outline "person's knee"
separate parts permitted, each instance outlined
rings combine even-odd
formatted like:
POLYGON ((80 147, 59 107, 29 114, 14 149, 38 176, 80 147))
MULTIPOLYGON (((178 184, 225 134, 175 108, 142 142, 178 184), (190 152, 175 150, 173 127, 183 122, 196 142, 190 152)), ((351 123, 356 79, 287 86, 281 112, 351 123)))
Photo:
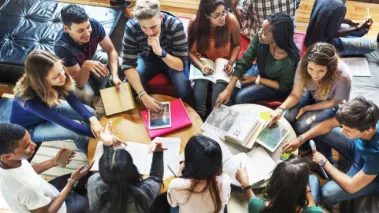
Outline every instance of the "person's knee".
POLYGON ((234 100, 235 102, 235 104, 239 104, 248 103, 247 96, 247 94, 240 90, 235 96, 234 100))
POLYGON ((339 202, 338 197, 340 197, 339 193, 337 192, 340 190, 336 190, 336 183, 334 182, 328 182, 321 190, 321 196, 320 196, 322 203, 323 203, 328 206, 329 206, 333 205, 339 202))
POLYGON ((311 124, 308 124, 306 121, 302 120, 297 120, 294 125, 294 129, 297 134, 299 135, 304 133, 310 129, 311 124))

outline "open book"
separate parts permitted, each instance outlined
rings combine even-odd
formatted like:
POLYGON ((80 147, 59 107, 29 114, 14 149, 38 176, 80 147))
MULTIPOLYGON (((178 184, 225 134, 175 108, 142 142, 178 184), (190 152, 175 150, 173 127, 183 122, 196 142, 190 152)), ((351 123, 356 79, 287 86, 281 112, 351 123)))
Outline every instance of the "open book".
POLYGON ((123 83, 119 86, 119 90, 115 86, 100 90, 100 93, 104 107, 105 113, 107 116, 122 112, 127 111, 131 109, 134 109, 135 107, 134 99, 132 93, 129 83, 123 83))
POLYGON ((241 167, 246 167, 249 177, 249 185, 254 185, 258 188, 271 176, 271 172, 275 169, 276 165, 274 161, 266 151, 262 148, 258 147, 247 153, 240 153, 236 155, 231 156, 223 165, 223 172, 229 175, 232 181, 231 182, 233 185, 240 186, 240 184, 235 178, 237 169, 241 163, 241 167))
MULTIPOLYGON (((223 58, 217 58, 214 63, 212 60, 204 58, 200 58, 200 59, 204 64, 208 64, 214 71, 215 72, 209 75, 205 75, 195 66, 191 64, 190 69, 190 70, 189 80, 194 80, 201 79, 208 80, 214 83, 218 81, 223 81, 228 83, 230 80, 231 76, 230 76, 223 71, 225 65, 228 64, 228 60, 223 58)), ((236 85, 236 87, 240 88, 241 86, 239 80, 236 85)))
MULTIPOLYGON (((154 154, 149 152, 150 147, 148 144, 144 144, 132 142, 127 142, 126 146, 122 144, 120 147, 113 147, 116 149, 121 148, 127 150, 131 155, 133 159, 133 162, 139 170, 140 174, 149 175, 150 173, 151 166, 153 155, 154 154)), ((178 159, 180 148, 180 142, 181 142, 180 138, 163 138, 157 137, 150 143, 157 142, 162 142, 163 147, 168 148, 164 152, 164 177, 172 176, 172 175, 167 165, 170 162, 172 162, 178 159)), ((104 151, 102 142, 98 142, 95 153, 93 159, 95 162, 90 171, 99 171, 99 161, 104 151)), ((179 164, 178 160, 175 164, 179 164)))
POLYGON ((267 127, 269 122, 269 121, 262 119, 259 112, 252 111, 236 112, 231 108, 221 104, 220 108, 215 108, 204 123, 202 127, 202 131, 212 131, 221 139, 226 141, 235 143, 251 150, 256 141, 273 153, 288 134, 288 129, 287 131, 279 121, 277 127, 272 129, 267 127), (261 136, 262 131, 264 134, 261 136))

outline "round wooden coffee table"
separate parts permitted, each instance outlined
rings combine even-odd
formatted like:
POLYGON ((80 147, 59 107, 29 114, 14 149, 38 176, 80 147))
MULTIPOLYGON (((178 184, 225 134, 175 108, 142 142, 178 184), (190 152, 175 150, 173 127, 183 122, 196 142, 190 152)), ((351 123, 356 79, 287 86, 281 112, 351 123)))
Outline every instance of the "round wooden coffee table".
MULTIPOLYGON (((149 144, 152 140, 149 136, 145 126, 142 119, 140 112, 146 109, 142 102, 136 100, 136 108, 132 110, 114 115, 110 116, 101 116, 100 122, 104 127, 108 121, 112 121, 113 126, 115 135, 121 139, 127 142, 129 141, 134 142, 149 144)), ((182 153, 187 142, 188 142, 189 138, 201 132, 201 127, 203 123, 200 117, 193 108, 188 105, 189 104, 184 103, 186 109, 192 121, 192 125, 188 127, 181 129, 163 136, 164 137, 173 137, 180 138, 181 142, 180 153, 182 153)), ((88 147, 88 158, 90 163, 92 162, 95 151, 97 144, 100 139, 90 139, 88 147)), ((163 95, 155 95, 150 95, 160 102, 171 101, 177 98, 163 95)))

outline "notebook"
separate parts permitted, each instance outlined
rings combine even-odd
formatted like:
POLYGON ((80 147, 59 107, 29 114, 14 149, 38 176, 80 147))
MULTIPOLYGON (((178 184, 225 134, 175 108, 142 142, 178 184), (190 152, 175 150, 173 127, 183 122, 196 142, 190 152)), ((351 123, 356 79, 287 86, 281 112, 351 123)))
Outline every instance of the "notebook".
POLYGON ((101 97, 104 107, 105 113, 107 116, 122 112, 127 111, 131 109, 134 109, 135 107, 134 99, 131 91, 129 83, 122 83, 117 90, 116 86, 108 88, 100 90, 100 93, 101 97))
MULTIPOLYGON (((131 155, 133 159, 133 162, 137 167, 140 174, 149 175, 150 173, 151 166, 153 155, 153 153, 150 153, 150 145, 133 142, 127 142, 127 145, 121 145, 115 149, 120 148, 127 150, 131 155)), ((150 143, 157 142, 162 142, 163 147, 168 148, 164 152, 163 158, 164 164, 164 177, 172 176, 172 174, 168 167, 168 163, 177 161, 176 164, 179 164, 178 158, 179 154, 181 141, 180 138, 163 138, 157 137, 150 143)), ((95 153, 93 159, 95 162, 90 171, 99 171, 99 161, 103 153, 103 142, 98 142, 95 153)))
POLYGON ((186 109, 181 99, 176 99, 171 101, 170 100, 171 116, 171 127, 167 128, 157 129, 149 129, 148 116, 148 110, 142 111, 141 114, 144 124, 149 135, 152 140, 156 137, 164 135, 172 132, 192 125, 192 122, 186 109))

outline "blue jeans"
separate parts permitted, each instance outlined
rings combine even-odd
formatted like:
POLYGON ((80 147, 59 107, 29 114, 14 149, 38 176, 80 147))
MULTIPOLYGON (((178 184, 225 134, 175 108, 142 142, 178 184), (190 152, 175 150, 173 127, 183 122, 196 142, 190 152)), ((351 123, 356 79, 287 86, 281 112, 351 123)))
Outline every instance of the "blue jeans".
POLYGON ((191 94, 191 88, 189 78, 189 63, 187 62, 184 63, 184 70, 180 71, 175 70, 171 68, 167 65, 152 52, 147 58, 138 57, 138 62, 137 60, 138 65, 136 68, 140 76, 141 82, 142 84, 146 84, 148 81, 159 73, 163 73, 168 74, 172 82, 175 89, 175 97, 181 98, 185 100, 188 99, 191 94))
MULTIPOLYGON (((352 165, 350 169, 346 174, 351 177, 357 174, 362 168, 364 163, 363 160, 358 152, 352 139, 348 139, 344 134, 340 133, 341 129, 340 127, 336 127, 330 132, 324 135, 314 138, 318 152, 319 151, 326 156, 329 160, 333 160, 331 150, 332 148, 341 154, 345 159, 349 161, 352 165)), ((370 195, 374 194, 379 192, 379 182, 375 179, 370 183, 357 192, 351 194, 347 192, 343 189, 334 181, 328 181, 321 189, 321 200, 324 204, 329 205, 333 205, 343 200, 348 200, 363 196, 370 195)))
POLYGON ((331 44, 335 46, 338 52, 339 56, 343 56, 362 55, 367 54, 377 49, 377 42, 371 39, 362 37, 349 36, 347 37, 343 37, 335 38, 330 41, 331 44))
MULTIPOLYGON (((31 137, 32 142, 40 143, 46 141, 68 140, 72 140, 77 145, 78 149, 87 155, 88 151, 88 145, 89 137, 81 135, 76 134, 76 133, 57 124, 49 122, 50 121, 46 121, 30 129, 29 130, 31 137)), ((84 123, 85 125, 89 125, 89 121, 85 119, 73 109, 71 107, 66 101, 61 100, 61 104, 57 107, 55 109, 58 113, 70 119, 78 121, 84 123)), ((94 109, 85 105, 90 112, 95 115, 94 109)))
MULTIPOLYGON (((289 93, 284 93, 276 89, 275 89, 259 84, 252 83, 252 84, 243 85, 242 83, 241 88, 237 93, 235 97, 235 104, 249 103, 253 103, 258 101, 267 100, 275 100, 286 96, 289 93)), ((257 76, 259 73, 258 68, 256 63, 255 62, 249 70, 248 70, 244 76, 257 76)))
POLYGON ((316 205, 317 206, 319 202, 320 190, 320 183, 318 178, 314 175, 309 175, 309 180, 308 184, 310 189, 311 189, 311 193, 316 205))
POLYGON ((305 113, 297 120, 296 121, 296 117, 302 107, 315 103, 315 99, 314 101, 312 94, 310 92, 306 91, 307 92, 304 92, 302 97, 299 103, 286 111, 284 116, 287 121, 292 125, 297 135, 303 134, 304 133, 309 130, 314 123, 320 122, 326 120, 335 116, 335 114, 339 107, 338 105, 333 108, 315 111, 309 111, 305 113))

